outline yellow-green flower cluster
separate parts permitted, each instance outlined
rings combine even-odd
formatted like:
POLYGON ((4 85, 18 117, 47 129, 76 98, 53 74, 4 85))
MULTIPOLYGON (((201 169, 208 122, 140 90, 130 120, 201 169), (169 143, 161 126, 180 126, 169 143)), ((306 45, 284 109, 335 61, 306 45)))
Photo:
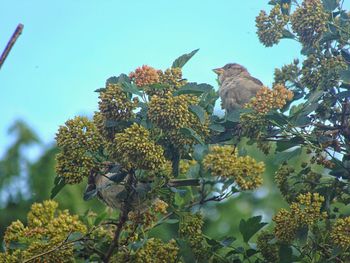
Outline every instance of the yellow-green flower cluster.
POLYGON ((189 214, 185 216, 180 225, 179 232, 180 236, 187 238, 191 247, 192 251, 196 258, 199 262, 204 262, 207 260, 208 256, 208 252, 204 236, 203 237, 202 228, 204 223, 203 218, 204 217, 200 214, 198 213, 193 215, 189 214))
POLYGON ((301 6, 297 8, 291 17, 291 22, 293 31, 297 34, 301 43, 306 46, 311 46, 315 44, 321 38, 323 33, 327 31, 327 21, 328 15, 325 11, 323 7, 322 1, 318 0, 304 0, 301 6))
POLYGON ((148 116, 153 123, 157 124, 157 126, 165 130, 174 129, 178 129, 190 126, 191 117, 193 114, 188 109, 190 105, 194 105, 198 103, 198 98, 194 96, 183 95, 175 96, 168 92, 165 97, 160 97, 156 95, 152 97, 149 103, 148 116))
POLYGON ((265 166, 263 162, 257 163, 254 159, 249 156, 241 156, 240 158, 231 146, 212 146, 208 155, 204 158, 203 163, 205 168, 211 171, 212 175, 217 176, 229 178, 233 178, 239 187, 244 190, 250 190, 258 188, 262 183, 262 175, 265 170, 265 166))
POLYGON ((259 140, 263 135, 263 131, 267 129, 269 123, 265 118, 263 114, 255 113, 257 112, 254 112, 250 113, 242 113, 240 116, 241 131, 243 135, 249 138, 251 138, 259 140))
MULTIPOLYGON (((27 226, 25 226, 18 220, 12 223, 7 229, 5 233, 4 239, 7 250, 6 254, 1 256, 5 258, 16 258, 12 261, 4 261, 7 262, 21 262, 41 253, 46 252, 63 243, 71 233, 76 232, 86 233, 87 229, 85 225, 78 219, 78 216, 73 216, 69 214, 68 210, 61 211, 57 210, 58 205, 55 201, 49 200, 42 203, 37 203, 33 204, 27 218, 27 226), (16 242, 27 245, 26 250, 15 249, 11 249, 10 244, 12 242, 16 242)), ((49 252, 33 261, 34 262, 74 262, 73 255, 73 244, 68 244, 50 252, 49 252)))
POLYGON ((113 150, 113 154, 117 156, 118 160, 124 167, 128 169, 132 168, 136 169, 153 170, 157 169, 165 164, 166 160, 163 154, 164 152, 163 148, 150 139, 149 131, 145 128, 135 123, 133 125, 126 129, 121 133, 117 133, 115 136, 115 142, 113 150))
POLYGON ((276 68, 274 74, 274 83, 273 85, 279 84, 286 85, 287 80, 288 81, 293 82, 297 82, 300 74, 300 70, 298 66, 300 60, 296 59, 291 64, 285 65, 280 69, 276 68))
POLYGON ((120 84, 107 84, 106 90, 101 92, 99 98, 100 99, 99 104, 99 108, 100 112, 104 118, 104 121, 115 121, 128 120, 134 117, 136 115, 132 112, 136 107, 137 101, 131 101, 126 92, 122 88, 120 84))
POLYGON ((276 237, 280 240, 285 242, 289 242, 294 239, 295 236, 298 229, 303 226, 311 226, 318 221, 326 217, 326 213, 321 211, 321 206, 324 201, 324 197, 316 193, 311 194, 309 192, 305 194, 300 194, 297 198, 297 202, 292 202, 290 206, 290 212, 285 209, 281 209, 273 218, 273 220, 276 224, 274 232, 276 237))
POLYGON ((257 247, 264 258, 267 262, 279 262, 279 258, 278 251, 279 251, 278 246, 277 244, 269 244, 269 243, 274 237, 275 236, 271 233, 264 231, 263 230, 259 236, 258 235, 257 242, 257 247))
POLYGON ((287 202, 290 203, 292 202, 294 197, 289 186, 288 179, 294 171, 294 168, 284 164, 285 165, 281 165, 277 171, 275 173, 275 181, 279 190, 287 202))
POLYGON ((156 213, 160 213, 165 214, 167 213, 167 209, 169 205, 165 202, 163 200, 157 199, 156 199, 153 204, 153 208, 156 213))
POLYGON ((283 35, 283 30, 289 19, 287 15, 282 14, 280 5, 276 4, 268 16, 265 11, 262 10, 256 18, 256 22, 257 32, 260 42, 264 44, 267 47, 274 46, 272 45, 277 44, 283 35))
POLYGON ((142 65, 144 66, 138 68, 133 72, 130 73, 129 76, 135 84, 139 87, 143 87, 149 85, 156 84, 154 83, 159 83, 159 78, 157 70, 149 66, 145 65, 142 65))
POLYGON ((304 60, 301 72, 302 74, 301 83, 312 91, 320 86, 322 89, 326 89, 338 86, 340 78, 340 72, 348 67, 342 56, 336 56, 327 58, 322 55, 314 54, 310 54, 308 58, 304 60))
POLYGON ((179 169, 179 173, 183 175, 184 175, 189 171, 190 167, 196 164, 197 162, 194 160, 180 160, 179 169))
POLYGON ((334 243, 335 244, 341 247, 347 251, 350 247, 350 216, 342 218, 338 218, 335 222, 332 228, 331 237, 334 243))
POLYGON ((191 145, 195 143, 194 139, 181 133, 180 128, 192 128, 201 138, 203 141, 209 134, 209 117, 205 112, 205 119, 203 123, 201 123, 197 116, 189 110, 189 106, 198 104, 199 101, 197 97, 189 95, 185 95, 173 96, 170 91, 162 97, 156 95, 152 96, 151 100, 149 104, 148 115, 149 119, 161 129, 166 140, 170 141, 174 145, 178 146, 180 151, 185 151, 185 146, 191 145))
POLYGON ((262 114, 266 114, 268 112, 273 109, 281 109, 287 102, 288 101, 292 100, 293 96, 294 95, 292 91, 288 90, 284 85, 280 84, 276 84, 273 88, 272 90, 264 86, 257 93, 255 97, 251 99, 247 106, 252 108, 257 112, 262 114))
POLYGON ((158 72, 160 83, 165 84, 167 84, 176 89, 186 84, 188 82, 182 78, 182 69, 180 68, 168 68, 170 69, 166 69, 164 72, 160 70, 158 72))
POLYGON ((57 145, 60 147, 61 151, 56 157, 57 162, 56 173, 60 176, 64 178, 66 183, 73 184, 81 182, 81 180, 89 175, 91 170, 94 166, 94 161, 90 154, 98 151, 102 144, 102 139, 98 132, 98 131, 94 124, 85 117, 75 117, 75 118, 67 121, 63 127, 61 125, 56 136, 57 145))
POLYGON ((150 238, 143 247, 138 250, 135 255, 135 263, 173 263, 177 262, 178 255, 179 249, 175 240, 171 239, 167 244, 161 240, 157 238, 150 238))

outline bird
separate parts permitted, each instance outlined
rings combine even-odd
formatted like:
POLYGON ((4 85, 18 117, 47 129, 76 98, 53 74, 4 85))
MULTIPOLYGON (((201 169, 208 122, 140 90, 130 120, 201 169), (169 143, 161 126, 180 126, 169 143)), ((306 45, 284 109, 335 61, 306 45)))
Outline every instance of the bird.
POLYGON ((228 113, 232 112, 243 107, 247 103, 254 97, 255 97, 259 89, 263 87, 263 83, 259 80, 251 76, 247 69, 243 66, 239 64, 235 63, 228 63, 224 67, 213 69, 213 71, 218 75, 219 89, 219 95, 221 99, 222 107, 228 113))
MULTIPOLYGON (((86 201, 91 199, 95 196, 107 206, 113 209, 122 209, 123 204, 127 201, 131 210, 138 211, 142 211, 148 208, 146 203, 148 198, 147 194, 152 190, 151 185, 152 181, 137 181, 134 175, 122 169, 122 165, 116 164, 110 166, 107 172, 101 173, 92 170, 88 179, 88 183, 84 193, 83 199, 86 201), (133 178, 131 187, 126 185, 131 176, 133 178)), ((162 187, 174 188, 184 186, 200 186, 200 179, 171 179, 162 187)))

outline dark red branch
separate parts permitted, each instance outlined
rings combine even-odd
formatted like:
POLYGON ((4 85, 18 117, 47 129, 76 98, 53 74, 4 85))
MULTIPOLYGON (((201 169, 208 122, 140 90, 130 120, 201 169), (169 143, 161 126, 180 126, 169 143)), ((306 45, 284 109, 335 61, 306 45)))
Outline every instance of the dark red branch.
POLYGON ((0 70, 4 62, 12 48, 18 38, 22 32, 24 26, 20 22, 17 27, 10 39, 7 45, 0 58, 0 70))

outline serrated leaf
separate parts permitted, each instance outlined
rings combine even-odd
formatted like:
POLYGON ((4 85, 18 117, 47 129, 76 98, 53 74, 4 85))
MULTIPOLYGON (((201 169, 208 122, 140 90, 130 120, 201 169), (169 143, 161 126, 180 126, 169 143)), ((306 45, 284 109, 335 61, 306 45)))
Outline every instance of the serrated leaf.
POLYGON ((125 82, 129 83, 131 82, 129 77, 126 74, 122 73, 124 74, 120 74, 118 77, 114 76, 111 77, 107 79, 106 84, 106 85, 111 84, 116 84, 125 82))
POLYGON ((198 118, 200 120, 201 124, 205 124, 204 123, 206 119, 205 116, 206 118, 206 113, 204 109, 201 106, 197 105, 190 105, 189 108, 189 110, 195 114, 198 118))
POLYGON ((296 156, 298 156, 302 153, 302 149, 303 148, 299 147, 295 149, 290 151, 278 152, 280 153, 276 154, 276 157, 273 163, 276 165, 278 165, 286 161, 287 161, 296 156))
POLYGON ((187 137, 193 138, 194 139, 199 143, 203 145, 204 145, 204 143, 200 136, 192 129, 191 128, 183 127, 185 128, 180 128, 180 133, 186 136, 187 137))
POLYGON ((210 85, 205 83, 197 84, 196 82, 192 82, 186 84, 176 91, 174 92, 174 96, 180 95, 183 94, 200 94, 209 92, 214 88, 210 85))
POLYGON ((59 176, 56 176, 55 181, 54 187, 52 188, 50 198, 53 199, 62 189, 66 184, 64 178, 59 176))
POLYGON ((177 58, 172 64, 172 68, 182 68, 196 53, 200 50, 198 49, 197 49, 187 54, 185 54, 177 58))
POLYGON ((140 96, 142 96, 142 92, 137 88, 137 86, 131 83, 125 82, 123 82, 122 85, 122 89, 126 92, 140 96))
POLYGON ((261 222, 262 218, 262 216, 254 216, 256 217, 252 217, 247 220, 241 219, 239 226, 239 230, 243 237, 244 242, 248 243, 248 242, 253 235, 257 233, 260 229, 266 225, 267 225, 267 223, 261 222))

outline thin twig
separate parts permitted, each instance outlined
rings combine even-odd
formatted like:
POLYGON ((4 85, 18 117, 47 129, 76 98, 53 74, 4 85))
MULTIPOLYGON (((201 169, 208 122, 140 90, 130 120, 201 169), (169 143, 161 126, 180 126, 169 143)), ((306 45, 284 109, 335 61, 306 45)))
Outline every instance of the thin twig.
POLYGON ((0 70, 4 62, 12 48, 18 38, 22 32, 24 26, 20 22, 17 27, 6 46, 5 49, 2 54, 0 58, 0 70))

